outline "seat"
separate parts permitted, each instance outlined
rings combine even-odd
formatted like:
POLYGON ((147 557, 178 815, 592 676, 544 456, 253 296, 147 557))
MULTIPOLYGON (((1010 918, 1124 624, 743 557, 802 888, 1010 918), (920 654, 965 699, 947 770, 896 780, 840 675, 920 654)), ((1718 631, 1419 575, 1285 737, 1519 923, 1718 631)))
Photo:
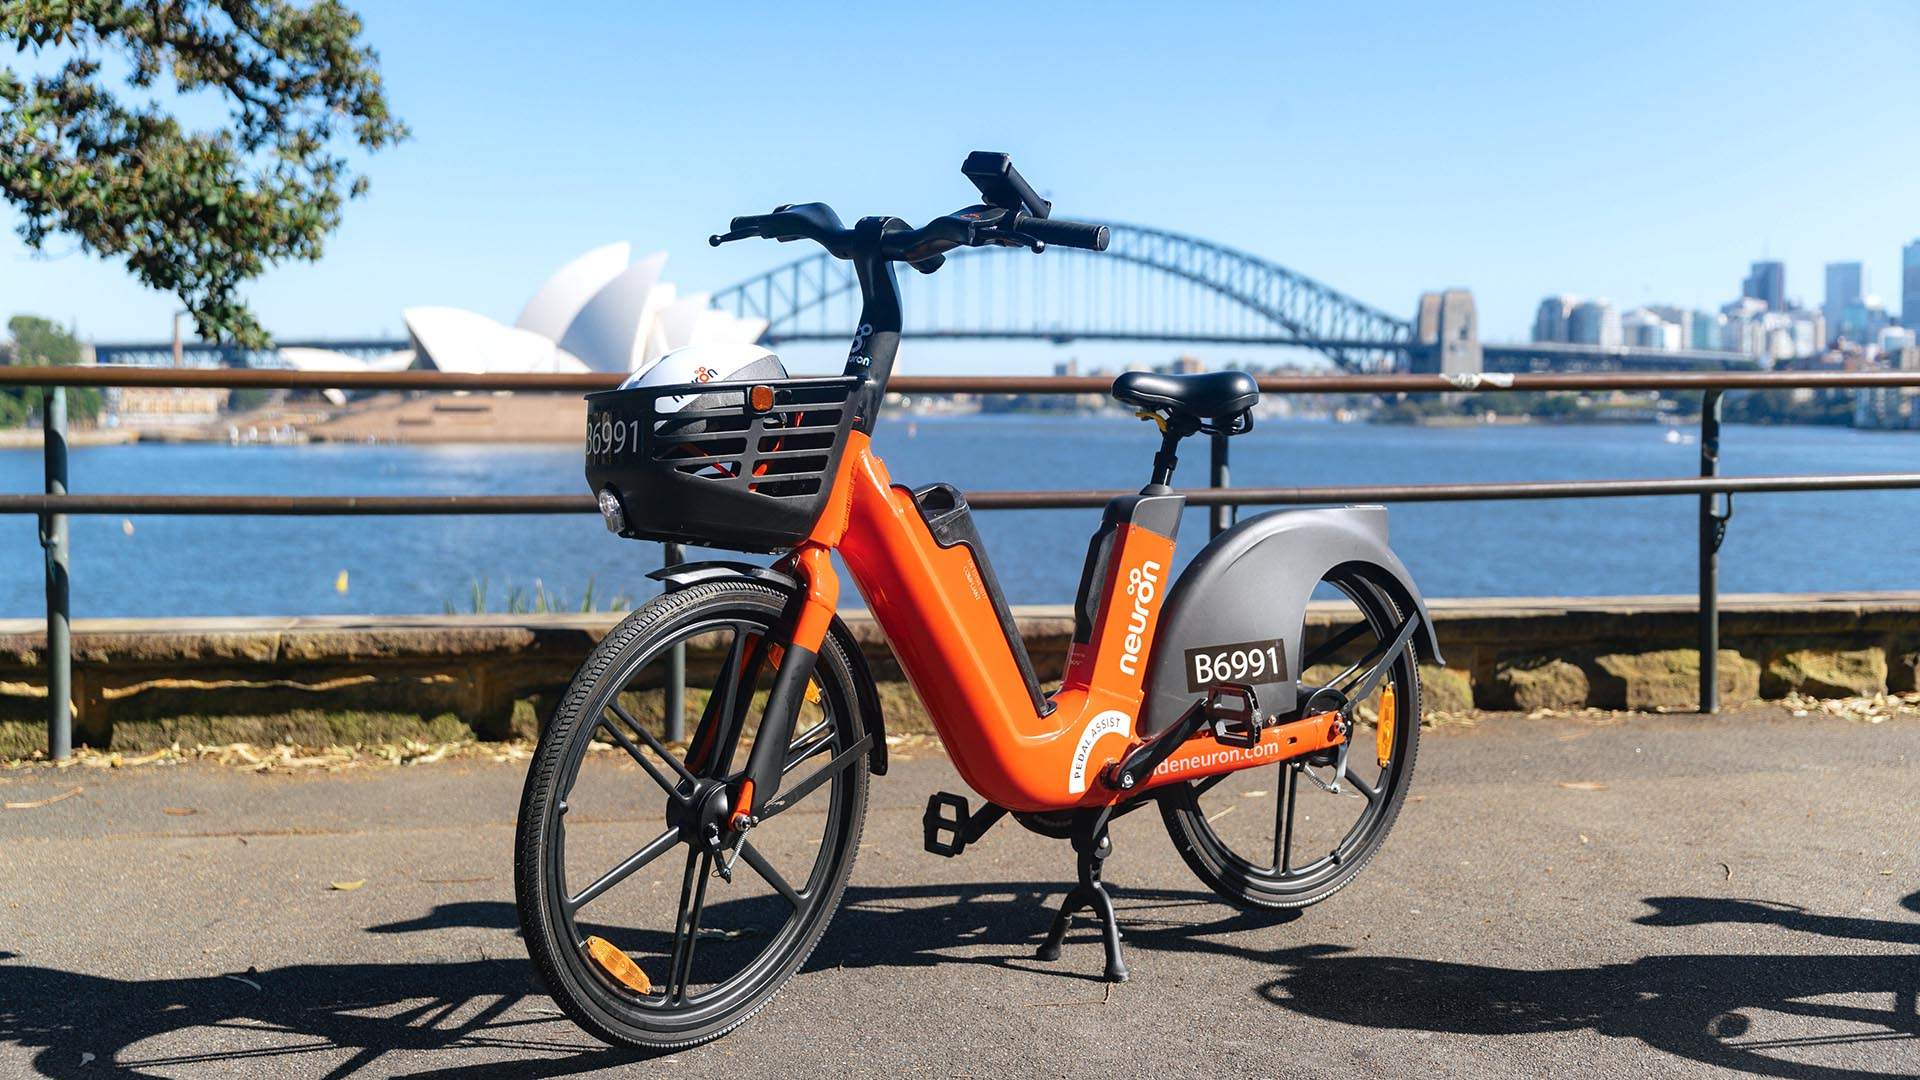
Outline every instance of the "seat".
POLYGON ((1116 400, 1143 410, 1183 416, 1210 428, 1226 424, 1256 405, 1261 394, 1252 375, 1239 371, 1220 371, 1194 374, 1163 374, 1148 372, 1128 372, 1115 379, 1110 392, 1116 400))

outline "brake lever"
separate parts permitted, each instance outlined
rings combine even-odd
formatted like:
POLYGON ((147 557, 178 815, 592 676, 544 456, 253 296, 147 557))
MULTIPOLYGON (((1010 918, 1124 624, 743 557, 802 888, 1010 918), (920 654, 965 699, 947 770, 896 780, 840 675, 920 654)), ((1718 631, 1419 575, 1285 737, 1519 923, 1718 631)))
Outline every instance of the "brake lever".
POLYGON ((750 230, 736 229, 723 234, 711 234, 708 241, 710 246, 717 247, 729 242, 752 237, 758 234, 750 230))
POLYGON ((1042 253, 1047 245, 1037 238, 1013 229, 988 228, 979 230, 976 235, 980 241, 1001 243, 1007 246, 1024 246, 1034 253, 1042 253))

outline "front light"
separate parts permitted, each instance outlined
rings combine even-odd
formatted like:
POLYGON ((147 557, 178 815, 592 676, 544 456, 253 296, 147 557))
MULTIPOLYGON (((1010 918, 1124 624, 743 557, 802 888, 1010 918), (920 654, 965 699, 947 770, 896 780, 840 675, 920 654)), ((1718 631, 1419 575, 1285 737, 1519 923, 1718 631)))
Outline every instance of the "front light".
POLYGON ((625 529, 624 513, 619 498, 611 486, 600 490, 597 495, 598 506, 608 530, 616 534, 622 534, 625 529))

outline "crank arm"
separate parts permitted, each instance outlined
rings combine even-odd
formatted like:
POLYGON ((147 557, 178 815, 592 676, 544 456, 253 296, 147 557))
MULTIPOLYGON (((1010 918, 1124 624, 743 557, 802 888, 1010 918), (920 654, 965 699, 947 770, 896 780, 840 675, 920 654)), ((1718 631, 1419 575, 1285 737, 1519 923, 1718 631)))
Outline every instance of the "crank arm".
POLYGON ((1258 743, 1262 727, 1257 700, 1251 688, 1237 684, 1214 684, 1205 699, 1196 702, 1172 724, 1132 750, 1102 773, 1103 782, 1111 788, 1122 791, 1132 791, 1187 741, 1202 730, 1212 727, 1222 745, 1246 747, 1258 743), (1229 741, 1216 724, 1216 720, 1224 722, 1240 721, 1246 725, 1245 742, 1229 741), (1222 703, 1237 699, 1241 704, 1238 710, 1227 712, 1222 703))
POLYGON ((1103 782, 1113 790, 1131 791, 1186 741, 1208 724, 1206 701, 1197 701, 1172 724, 1133 750, 1103 773, 1103 782))

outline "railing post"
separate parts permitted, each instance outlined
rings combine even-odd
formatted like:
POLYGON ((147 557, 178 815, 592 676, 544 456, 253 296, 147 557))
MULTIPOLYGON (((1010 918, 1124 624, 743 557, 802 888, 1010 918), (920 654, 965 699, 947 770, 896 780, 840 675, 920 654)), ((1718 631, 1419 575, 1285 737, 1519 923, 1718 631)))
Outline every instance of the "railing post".
MULTIPOLYGON (((47 615, 46 653, 47 663, 48 750, 51 760, 66 760, 72 753, 71 663, 68 522, 66 514, 48 513, 40 515, 40 542, 44 550, 47 615)), ((68 478, 67 407, 65 387, 50 387, 43 401, 43 453, 45 490, 48 495, 66 495, 68 478)))
MULTIPOLYGON (((1716 495, 1710 491, 1700 494, 1698 511, 1699 597, 1698 632, 1699 654, 1699 711, 1703 714, 1717 714, 1719 705, 1717 670, 1719 635, 1717 608, 1718 604, 1718 551, 1725 532, 1727 516, 1716 513, 1716 495)), ((1703 393, 1700 438, 1700 477, 1711 478, 1719 475, 1719 448, 1722 414, 1722 391, 1714 388, 1703 393)))
MULTIPOLYGON (((685 736, 686 649, 683 643, 672 646, 668 658, 668 672, 665 699, 665 740, 671 743, 682 740, 685 736)), ((671 569, 685 561, 684 545, 669 542, 664 545, 664 567, 671 569)))
MULTIPOLYGON (((1210 438, 1210 469, 1209 486, 1216 489, 1224 489, 1230 486, 1228 447, 1228 435, 1216 432, 1210 438)), ((1210 536, 1217 536, 1233 524, 1235 513, 1235 507, 1224 503, 1212 506, 1210 516, 1210 536)))

